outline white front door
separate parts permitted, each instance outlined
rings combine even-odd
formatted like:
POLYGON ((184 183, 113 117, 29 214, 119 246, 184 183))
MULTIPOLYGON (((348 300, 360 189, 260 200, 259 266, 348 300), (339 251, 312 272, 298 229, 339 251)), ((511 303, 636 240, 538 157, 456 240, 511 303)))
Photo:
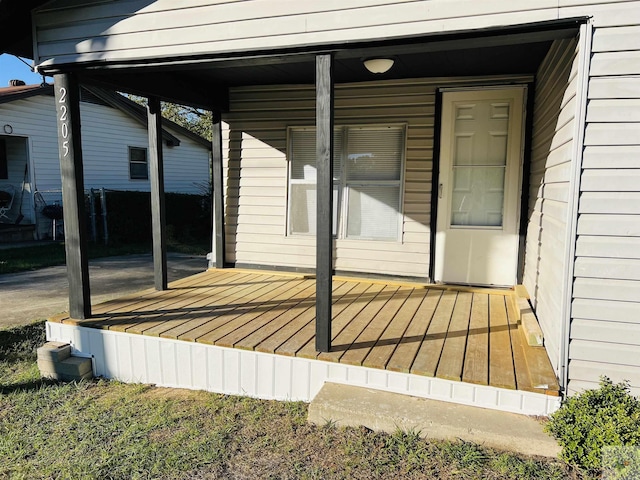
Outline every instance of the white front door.
POLYGON ((516 281, 518 254, 518 222, 520 209, 524 87, 443 92, 440 162, 434 278, 436 282, 488 285, 513 286, 516 281))

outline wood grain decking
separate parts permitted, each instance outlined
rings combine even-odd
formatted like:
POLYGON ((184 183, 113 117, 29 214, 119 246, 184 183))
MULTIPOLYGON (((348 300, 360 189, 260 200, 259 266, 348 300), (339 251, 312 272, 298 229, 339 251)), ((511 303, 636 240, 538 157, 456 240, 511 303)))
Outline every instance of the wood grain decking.
POLYGON ((92 319, 76 321, 65 314, 48 319, 53 322, 251 350, 274 354, 301 357, 435 377, 484 385, 558 395, 559 387, 544 348, 527 346, 521 333, 509 291, 445 287, 334 277, 333 286, 332 351, 319 354, 315 351, 315 279, 303 275, 229 269, 211 270, 172 283, 167 291, 147 291, 94 306, 92 319))

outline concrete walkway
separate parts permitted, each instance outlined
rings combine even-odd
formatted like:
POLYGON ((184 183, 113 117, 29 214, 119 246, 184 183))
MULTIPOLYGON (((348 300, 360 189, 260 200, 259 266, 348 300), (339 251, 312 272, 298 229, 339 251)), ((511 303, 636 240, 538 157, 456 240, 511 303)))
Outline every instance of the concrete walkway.
MULTIPOLYGON (((26 272, 0 275, 0 329, 26 324, 43 319, 54 314, 68 310, 68 287, 66 266, 62 265, 26 272)), ((89 267, 92 305, 127 294, 153 287, 153 262, 150 254, 102 258, 90 261, 89 267)), ((168 253, 168 279, 172 281, 203 271, 207 268, 207 259, 203 256, 194 256, 168 253)))
POLYGON ((456 441, 461 440, 503 450, 514 451, 523 454, 557 458, 560 448, 554 439, 543 432, 542 424, 534 418, 516 414, 445 402, 413 397, 354 386, 326 383, 309 406, 308 419, 312 424, 323 425, 329 422, 341 426, 358 426, 363 425, 375 431, 383 431, 392 433, 399 429, 414 432, 425 438, 456 441))

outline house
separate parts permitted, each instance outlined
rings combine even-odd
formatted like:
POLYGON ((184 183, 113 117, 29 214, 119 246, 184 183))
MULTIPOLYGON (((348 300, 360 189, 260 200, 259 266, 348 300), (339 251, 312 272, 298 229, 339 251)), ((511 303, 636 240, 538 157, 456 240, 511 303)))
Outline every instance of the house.
MULTIPOLYGON (((61 177, 57 147, 57 128, 53 85, 24 85, 22 81, 13 86, 0 88, 0 122, 3 126, 0 136, 0 190, 12 196, 11 206, 0 220, 6 228, 24 230, 28 239, 45 238, 52 234, 51 221, 41 213, 43 204, 62 203, 61 177), (15 226, 19 214, 24 218, 15 226)), ((81 120, 85 128, 83 143, 85 189, 104 189, 150 191, 148 167, 148 140, 145 109, 122 95, 97 87, 86 86, 81 92, 81 120)), ((168 175, 165 189, 170 192, 201 194, 199 185, 206 182, 209 175, 209 159, 210 143, 205 139, 168 120, 164 120, 162 137, 165 143, 165 162, 168 175)))
MULTIPOLYGON (((77 138, 86 128, 64 113, 76 109, 78 85, 99 85, 150 97, 150 137, 156 135, 154 104, 165 98, 214 111, 213 185, 215 211, 211 277, 230 279, 212 284, 201 276, 184 285, 185 290, 203 288, 220 302, 188 308, 179 301, 171 315, 142 322, 109 315, 109 306, 90 308, 79 211, 65 210, 65 222, 77 225, 77 247, 67 250, 75 265, 71 270, 70 315, 48 323, 49 339, 70 341, 79 352, 94 355, 97 373, 118 378, 277 398, 310 399, 327 380, 512 411, 545 414, 557 407, 552 385, 556 380, 563 396, 597 385, 600 374, 630 381, 634 394, 640 393, 640 56, 640 1, 568 0, 349 0, 321 2, 254 0, 236 2, 147 0, 101 2, 56 0, 36 7, 31 14, 35 63, 40 72, 55 76, 60 140, 70 148, 60 152, 69 192, 83 189, 75 170, 82 164, 77 138), (505 287, 518 292, 521 316, 534 312, 545 344, 533 353, 521 349, 514 313, 496 290, 455 289, 455 285, 505 287), (505 382, 496 379, 501 362, 515 367, 505 382), (532 381, 535 369, 552 371, 550 382, 532 381), (293 285, 277 276, 282 271, 299 273, 293 285), (408 363, 391 365, 399 351, 408 363), (264 292, 277 280, 279 290, 264 292), (306 282, 313 271, 314 290, 306 282), (254 273, 262 267, 271 277, 254 273)), ((156 289, 164 290, 162 191, 154 191, 156 289)), ((151 151, 152 177, 162 179, 160 144, 151 151)))

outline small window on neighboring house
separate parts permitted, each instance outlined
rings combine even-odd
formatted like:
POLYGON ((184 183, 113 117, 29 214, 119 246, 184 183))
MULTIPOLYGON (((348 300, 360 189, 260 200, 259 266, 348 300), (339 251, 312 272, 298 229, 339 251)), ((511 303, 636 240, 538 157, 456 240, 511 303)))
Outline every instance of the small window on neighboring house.
POLYGON ((0 139, 0 179, 8 179, 8 161, 7 156, 6 139, 0 139))
MULTIPOLYGON (((337 238, 395 241, 400 239, 401 201, 401 181, 404 161, 405 139, 405 126, 387 126, 339 127, 334 131, 333 232, 337 238)), ((315 130, 311 128, 291 128, 289 140, 289 234, 315 234, 316 208, 315 130)))
POLYGON ((148 173, 147 148, 129 147, 129 163, 130 179, 141 180, 148 180, 148 173))

